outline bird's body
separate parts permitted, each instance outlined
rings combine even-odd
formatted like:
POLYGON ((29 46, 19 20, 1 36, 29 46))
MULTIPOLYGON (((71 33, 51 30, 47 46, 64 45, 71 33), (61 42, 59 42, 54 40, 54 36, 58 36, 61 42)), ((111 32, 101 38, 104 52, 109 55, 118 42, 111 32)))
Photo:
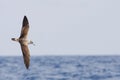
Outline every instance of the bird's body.
POLYGON ((22 52, 23 54, 24 63, 27 69, 29 68, 30 62, 30 54, 28 46, 28 44, 33 44, 33 42, 28 40, 27 37, 29 29, 29 25, 28 20, 26 16, 24 16, 22 26, 21 34, 19 38, 12 38, 13 41, 16 41, 20 43, 22 52))
POLYGON ((17 38, 12 38, 13 41, 20 42, 24 42, 26 44, 32 44, 34 43, 30 40, 22 38, 23 39, 17 38))

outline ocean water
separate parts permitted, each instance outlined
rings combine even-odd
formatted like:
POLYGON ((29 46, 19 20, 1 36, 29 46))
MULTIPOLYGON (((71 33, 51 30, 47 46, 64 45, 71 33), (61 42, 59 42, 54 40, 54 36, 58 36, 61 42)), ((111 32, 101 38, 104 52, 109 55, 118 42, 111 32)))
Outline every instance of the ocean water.
POLYGON ((44 56, 32 57, 31 55, 31 64, 29 70, 26 69, 24 65, 22 56, 12 57, 2 57, 1 55, 0 60, 0 80, 120 80, 120 56, 44 56))

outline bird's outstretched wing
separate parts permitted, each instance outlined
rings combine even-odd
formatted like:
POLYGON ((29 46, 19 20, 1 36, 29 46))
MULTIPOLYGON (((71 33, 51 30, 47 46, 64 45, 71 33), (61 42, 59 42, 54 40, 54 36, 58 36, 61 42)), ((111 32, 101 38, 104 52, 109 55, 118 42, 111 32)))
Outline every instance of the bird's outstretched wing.
POLYGON ((26 38, 29 30, 29 24, 28 20, 26 16, 24 16, 22 24, 21 34, 19 38, 26 38))
POLYGON ((23 54, 24 63, 27 69, 29 68, 30 62, 30 53, 28 47, 28 45, 21 43, 20 42, 22 52, 23 54))

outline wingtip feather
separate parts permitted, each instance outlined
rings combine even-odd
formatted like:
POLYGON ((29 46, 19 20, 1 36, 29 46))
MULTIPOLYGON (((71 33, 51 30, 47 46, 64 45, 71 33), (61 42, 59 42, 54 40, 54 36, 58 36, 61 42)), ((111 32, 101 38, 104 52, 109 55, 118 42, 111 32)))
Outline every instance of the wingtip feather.
POLYGON ((28 23, 29 25, 27 17, 25 16, 24 15, 23 22, 23 26, 27 25, 28 23))

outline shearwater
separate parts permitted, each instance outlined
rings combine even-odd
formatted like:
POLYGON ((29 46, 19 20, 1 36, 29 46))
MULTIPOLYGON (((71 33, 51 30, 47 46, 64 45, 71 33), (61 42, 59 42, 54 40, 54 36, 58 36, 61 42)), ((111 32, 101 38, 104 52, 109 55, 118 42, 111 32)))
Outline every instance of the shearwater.
POLYGON ((33 44, 34 46, 33 41, 29 40, 28 40, 27 36, 28 36, 29 27, 29 23, 27 18, 28 17, 24 16, 22 24, 21 34, 19 38, 12 38, 13 41, 16 41, 20 43, 22 52, 23 54, 24 63, 26 67, 26 69, 28 69, 30 64, 30 52, 28 46, 28 44, 33 44))

